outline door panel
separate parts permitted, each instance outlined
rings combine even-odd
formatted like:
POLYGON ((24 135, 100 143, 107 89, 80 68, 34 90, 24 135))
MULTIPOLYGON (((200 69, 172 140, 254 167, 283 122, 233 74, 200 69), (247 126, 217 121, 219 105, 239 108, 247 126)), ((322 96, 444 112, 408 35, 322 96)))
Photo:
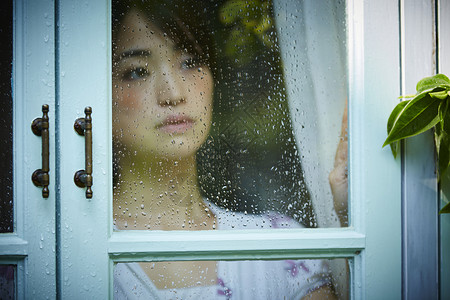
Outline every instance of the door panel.
MULTIPOLYGON (((55 158, 54 85, 54 14, 52 1, 13 1, 13 13, 12 75, 7 66, 3 74, 11 79, 3 86, 7 87, 11 84, 10 93, 10 103, 12 110, 12 122, 9 126, 12 131, 12 141, 9 146, 13 154, 12 160, 2 159, 2 163, 12 164, 14 170, 7 181, 2 184, 8 191, 1 196, 2 200, 13 201, 13 227, 10 222, 8 232, 0 234, 0 260, 2 265, 7 265, 5 276, 10 285, 11 271, 10 265, 14 265, 14 286, 15 297, 22 299, 26 297, 32 298, 38 295, 46 295, 51 298, 56 297, 55 264, 55 164, 50 158, 50 194, 48 198, 43 197, 41 187, 34 186, 31 177, 34 171, 42 167, 42 138, 34 135, 31 129, 31 124, 34 119, 42 116, 42 105, 47 104, 50 108, 48 115, 51 120, 49 128, 50 135, 49 154, 51 158, 55 158), (4 195, 9 193, 9 199, 4 195)), ((1 120, 8 120, 7 116, 1 120)))
POLYGON ((72 297, 98 299, 106 299, 109 292, 109 268, 106 242, 109 234, 111 205, 111 128, 109 119, 110 111, 110 57, 108 1, 83 2, 59 1, 59 27, 58 31, 59 45, 57 51, 58 63, 57 68, 58 80, 57 84, 59 109, 57 117, 59 137, 58 159, 60 180, 58 189, 60 202, 57 213, 60 217, 60 237, 58 244, 60 271, 58 275, 59 293, 63 299, 72 297), (74 128, 75 119, 85 118, 85 109, 88 105, 92 110, 92 129, 93 195, 91 199, 86 198, 86 188, 80 188, 74 184, 74 173, 85 168, 85 136, 78 135, 74 128))
MULTIPOLYGON (((349 111, 351 144, 350 151, 350 181, 351 226, 345 229, 329 228, 284 230, 180 231, 125 230, 113 232, 113 162, 112 146, 114 122, 112 115, 112 56, 110 46, 112 42, 110 18, 111 8, 107 1, 95 3, 74 3, 61 0, 59 10, 59 31, 58 100, 60 104, 58 114, 60 137, 59 155, 60 193, 61 204, 57 213, 61 215, 61 236, 60 243, 61 271, 58 277, 61 283, 61 296, 68 297, 75 295, 100 298, 112 297, 114 261, 211 261, 257 259, 261 260, 323 258, 354 258, 350 269, 355 275, 353 284, 340 286, 350 286, 354 298, 369 298, 381 291, 386 298, 400 298, 400 222, 395 221, 400 212, 400 204, 395 201, 400 194, 400 174, 398 166, 393 162, 388 149, 379 150, 386 133, 378 124, 384 123, 392 104, 390 100, 398 97, 399 62, 398 55, 398 32, 391 29, 399 26, 398 13, 386 16, 384 11, 398 11, 398 3, 383 1, 376 4, 349 1, 346 5, 348 19, 349 111), (73 132, 73 121, 83 116, 86 105, 92 107, 93 159, 93 199, 86 199, 85 190, 74 185, 72 175, 85 166, 85 139, 73 132), (394 43, 381 44, 377 42, 386 36, 394 43), (386 88, 380 92, 374 84, 381 81, 386 88), (395 220, 391 222, 381 223, 384 219, 395 220)), ((128 209, 139 213, 143 207, 139 203, 128 209)), ((344 280, 349 278, 343 273, 344 280)))
POLYGON ((26 271, 25 284, 26 288, 18 289, 19 293, 25 291, 26 297, 34 298, 38 295, 45 295, 51 298, 56 296, 56 283, 55 279, 56 269, 55 253, 56 235, 55 220, 56 180, 55 147, 56 143, 55 94, 54 49, 55 45, 54 30, 54 1, 15 1, 15 12, 17 16, 15 25, 14 89, 15 116, 14 129, 14 154, 19 158, 14 161, 14 181, 17 185, 14 190, 16 207, 16 222, 18 237, 23 237, 25 250, 28 254, 23 263, 19 263, 17 278, 21 279, 21 273, 26 271), (42 187, 36 187, 31 180, 31 176, 36 169, 42 168, 42 137, 34 135, 31 129, 32 120, 43 116, 42 107, 46 103, 49 107, 49 185, 49 198, 43 198, 42 187))

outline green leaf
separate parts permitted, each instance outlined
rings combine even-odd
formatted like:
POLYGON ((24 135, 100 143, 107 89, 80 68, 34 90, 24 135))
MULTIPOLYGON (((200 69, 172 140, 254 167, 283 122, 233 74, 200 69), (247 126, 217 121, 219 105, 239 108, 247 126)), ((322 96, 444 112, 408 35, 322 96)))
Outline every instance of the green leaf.
POLYGON ((398 99, 401 99, 406 98, 411 99, 417 96, 415 95, 417 94, 414 94, 410 95, 403 95, 398 97, 398 99))
MULTIPOLYGON (((393 126, 395 121, 397 118, 399 114, 403 109, 410 101, 411 100, 406 100, 408 101, 403 101, 398 104, 393 110, 388 120, 387 125, 387 132, 389 136, 389 134, 393 126)), ((399 141, 397 141, 390 144, 391 150, 393 154, 394 158, 396 158, 400 145, 399 141)))
POLYGON ((439 170, 439 180, 440 180, 447 170, 449 166, 450 158, 450 145, 447 133, 443 130, 440 134, 439 139, 439 146, 435 149, 437 149, 438 160, 439 170))
POLYGON ((446 90, 441 90, 443 91, 430 92, 429 94, 432 98, 436 98, 440 100, 445 100, 448 96, 448 91, 446 90))
POLYGON ((220 8, 219 13, 219 18, 223 24, 230 25, 236 22, 237 19, 240 18, 246 14, 247 10, 247 6, 245 2, 246 1, 228 1, 220 8))
POLYGON ((435 140, 436 148, 439 149, 440 141, 442 134, 442 132, 444 132, 448 135, 450 132, 450 112, 448 108, 449 104, 448 105, 448 101, 442 101, 439 107, 439 122, 435 127, 435 140))
POLYGON ((438 159, 439 172, 438 173, 438 182, 440 180, 447 170, 449 166, 450 158, 450 143, 448 134, 450 133, 450 114, 448 108, 448 101, 442 101, 439 107, 439 114, 440 122, 436 125, 435 130, 435 142, 438 159))
POLYGON ((424 78, 417 83, 416 87, 417 93, 420 93, 426 90, 432 89, 442 85, 450 85, 450 81, 448 77, 443 74, 438 74, 433 76, 424 78))
POLYGON ((440 145, 441 134, 442 130, 442 123, 440 122, 438 122, 435 127, 434 137, 435 139, 435 143, 436 149, 439 149, 440 145))
POLYGON ((400 141, 396 141, 391 143, 390 144, 391 151, 395 159, 397 155, 400 148, 400 141))
POLYGON ((448 105, 449 100, 445 101, 440 105, 443 107, 442 110, 442 114, 440 114, 440 122, 442 131, 444 131, 448 134, 450 134, 450 112, 448 108, 449 104, 448 105))
POLYGON ((435 87, 434 87, 430 89, 425 90, 417 93, 414 97, 415 98, 421 96, 423 96, 427 94, 433 93, 437 93, 442 91, 447 92, 449 89, 450 91, 450 85, 440 85, 435 87))
POLYGON ((383 145, 383 147, 398 140, 419 134, 430 129, 438 123, 440 118, 439 117, 438 111, 441 100, 437 98, 433 98, 428 94, 420 94, 409 102, 398 115, 386 140, 383 145))
POLYGON ((450 213, 450 203, 447 203, 439 212, 439 214, 450 213))
POLYGON ((387 130, 388 134, 389 134, 398 116, 403 109, 410 101, 411 100, 406 100, 408 101, 403 101, 397 104, 396 106, 391 113, 391 114, 389 117, 387 124, 387 130))
POLYGON ((446 116, 448 108, 448 101, 442 101, 439 106, 439 113, 440 121, 443 127, 444 123, 444 117, 446 116))

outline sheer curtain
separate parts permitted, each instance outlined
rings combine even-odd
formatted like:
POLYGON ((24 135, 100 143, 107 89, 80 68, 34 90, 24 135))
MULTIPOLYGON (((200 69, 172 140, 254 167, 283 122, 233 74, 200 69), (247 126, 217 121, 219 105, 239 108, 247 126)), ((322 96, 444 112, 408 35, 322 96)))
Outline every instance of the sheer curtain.
MULTIPOLYGON (((341 122, 347 96, 346 39, 346 25, 345 2, 334 0, 323 1, 309 0, 300 1, 294 0, 274 0, 274 11, 284 67, 284 73, 290 110, 296 143, 299 150, 304 174, 311 196, 319 227, 339 227, 340 224, 334 209, 328 175, 333 168, 336 149, 340 138, 341 122)), ((334 279, 335 286, 340 299, 348 299, 348 269, 346 263, 342 261, 331 261, 330 266, 334 279)))
POLYGON ((339 227, 339 223, 334 210, 328 175, 333 167, 335 154, 340 134, 341 122, 347 95, 346 60, 345 3, 341 1, 287 0, 276 0, 273 5, 282 57, 284 64, 284 72, 291 115, 296 141, 298 147, 305 176, 313 201, 319 227, 339 227))

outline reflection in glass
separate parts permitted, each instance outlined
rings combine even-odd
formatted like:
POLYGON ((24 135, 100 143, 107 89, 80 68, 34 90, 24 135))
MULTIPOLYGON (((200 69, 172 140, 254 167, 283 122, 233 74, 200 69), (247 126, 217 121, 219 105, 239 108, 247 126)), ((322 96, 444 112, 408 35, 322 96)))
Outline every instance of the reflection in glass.
POLYGON ((6 300, 9 299, 15 299, 15 272, 16 266, 14 265, 0 265, 0 299, 6 300))
MULTIPOLYGON (((269 2, 247 1, 218 1, 199 5, 198 1, 153 1, 149 3, 131 0, 113 2, 113 120, 114 168, 114 223, 116 229, 199 230, 231 228, 317 227, 316 215, 302 165, 305 155, 312 150, 302 141, 299 146, 298 129, 295 137, 291 116, 298 125, 305 121, 289 111, 288 90, 284 79, 283 48, 279 43, 273 4, 269 2)), ((336 156, 342 157, 338 179, 344 178, 340 191, 340 202, 346 204, 346 148, 336 156)), ((330 185, 326 182, 327 196, 331 197, 330 185)), ((336 113, 336 120, 342 117, 342 113, 336 113)), ((328 182, 328 174, 321 178, 328 182)), ((339 132, 335 137, 337 145, 339 132)), ((346 215, 345 208, 340 210, 346 215)))
POLYGON ((0 1, 0 40, 2 41, 0 44, 0 113, 0 142, 1 140, 0 164, 0 233, 11 232, 14 230, 13 225, 13 158, 12 115, 12 98, 11 85, 12 63, 12 36, 13 32, 12 23, 12 0, 0 1))
POLYGON ((143 299, 300 299, 314 292, 323 297, 319 299, 336 299, 336 292, 334 285, 334 279, 329 269, 329 263, 338 261, 343 262, 343 258, 332 260, 277 260, 265 261, 261 260, 255 261, 197 261, 175 262, 147 262, 119 263, 114 266, 114 299, 129 299, 137 297, 143 299))

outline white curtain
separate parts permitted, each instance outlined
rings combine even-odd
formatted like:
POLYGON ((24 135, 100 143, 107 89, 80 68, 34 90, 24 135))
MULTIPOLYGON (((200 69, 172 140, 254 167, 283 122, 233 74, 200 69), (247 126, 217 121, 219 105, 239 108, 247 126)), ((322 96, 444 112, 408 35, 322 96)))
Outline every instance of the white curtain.
MULTIPOLYGON (((345 2, 329 0, 274 0, 274 11, 284 68, 284 72, 293 127, 305 177, 312 199, 313 206, 315 210, 319 227, 340 227, 334 208, 328 176, 333 167, 336 149, 339 141, 343 111, 347 97, 346 46, 346 25, 345 2)), ((339 298, 345 299, 348 294, 348 274, 346 262, 341 260, 333 260, 329 265, 334 278, 334 282, 339 298)))
POLYGON ((284 67, 284 71, 290 110, 296 142, 299 150, 303 168, 317 217, 319 227, 339 227, 339 223, 334 210, 328 176, 333 167, 335 154, 340 135, 341 123, 347 92, 346 65, 345 2, 330 0, 326 1, 308 0, 303 1, 293 0, 274 0, 274 6, 278 35, 284 67))

